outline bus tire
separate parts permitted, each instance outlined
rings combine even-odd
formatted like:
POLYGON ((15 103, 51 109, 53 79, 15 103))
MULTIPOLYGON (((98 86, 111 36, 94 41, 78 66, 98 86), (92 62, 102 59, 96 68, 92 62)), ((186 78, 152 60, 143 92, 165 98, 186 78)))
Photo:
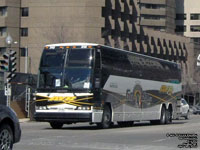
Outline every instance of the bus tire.
POLYGON ((50 126, 54 129, 61 129, 63 127, 63 123, 59 122, 50 122, 50 126))
POLYGON ((106 129, 110 127, 111 125, 111 110, 109 106, 110 105, 106 105, 105 104, 102 118, 102 122, 101 123, 97 123, 98 128, 106 129))
POLYGON ((160 118, 159 123, 160 124, 162 125, 166 123, 166 108, 163 106, 161 110, 161 114, 160 118))
POLYGON ((167 109, 166 112, 166 122, 165 120, 166 124, 168 124, 172 123, 172 110, 171 109, 167 109))
POLYGON ((164 107, 162 107, 161 111, 161 115, 159 120, 151 120, 150 123, 154 125, 160 125, 158 124, 162 125, 166 123, 166 108, 164 107))

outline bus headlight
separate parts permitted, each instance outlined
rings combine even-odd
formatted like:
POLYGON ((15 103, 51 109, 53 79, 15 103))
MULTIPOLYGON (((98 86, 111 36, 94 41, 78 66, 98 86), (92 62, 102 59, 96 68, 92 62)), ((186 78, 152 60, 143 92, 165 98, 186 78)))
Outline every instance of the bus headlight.
POLYGON ((35 106, 36 110, 47 110, 47 107, 45 106, 36 106, 36 108, 35 106))
POLYGON ((77 110, 91 110, 91 107, 89 106, 80 106, 82 107, 77 107, 77 110))

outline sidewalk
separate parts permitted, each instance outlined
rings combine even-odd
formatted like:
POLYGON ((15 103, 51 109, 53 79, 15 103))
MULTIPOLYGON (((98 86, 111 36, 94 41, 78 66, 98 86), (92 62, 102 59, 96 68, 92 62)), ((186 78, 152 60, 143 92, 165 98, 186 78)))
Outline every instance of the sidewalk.
POLYGON ((30 121, 30 118, 21 118, 23 119, 19 119, 20 124, 21 123, 28 122, 30 121))

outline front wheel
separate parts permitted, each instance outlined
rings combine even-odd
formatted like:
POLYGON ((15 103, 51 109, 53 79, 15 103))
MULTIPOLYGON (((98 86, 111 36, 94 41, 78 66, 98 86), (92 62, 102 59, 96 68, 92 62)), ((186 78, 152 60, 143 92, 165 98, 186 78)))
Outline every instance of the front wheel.
POLYGON ((166 108, 164 107, 162 107, 161 111, 161 115, 159 120, 153 120, 149 121, 152 122, 150 123, 154 125, 155 123, 157 125, 158 124, 162 125, 166 123, 166 108))
POLYGON ((13 144, 13 132, 10 126, 11 125, 6 124, 2 124, 4 125, 1 125, 0 130, 0 150, 12 150, 13 144))
POLYGON ((102 122, 101 123, 97 123, 97 125, 99 128, 106 129, 110 127, 111 123, 111 110, 109 106, 107 105, 105 105, 102 118, 102 122))
POLYGON ((54 129, 61 129, 63 127, 63 123, 57 122, 50 122, 50 126, 54 129))

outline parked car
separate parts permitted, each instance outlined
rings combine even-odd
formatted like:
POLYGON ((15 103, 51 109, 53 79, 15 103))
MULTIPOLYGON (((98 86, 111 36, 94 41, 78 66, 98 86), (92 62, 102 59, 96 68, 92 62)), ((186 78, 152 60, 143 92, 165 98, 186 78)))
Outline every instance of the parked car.
POLYGON ((194 115, 199 114, 200 114, 200 103, 192 107, 193 111, 193 114, 196 114, 194 115))
POLYGON ((190 113, 189 109, 190 109, 188 104, 184 98, 182 98, 181 101, 181 109, 180 107, 181 112, 181 116, 179 117, 184 117, 185 119, 189 119, 190 115, 190 113))
POLYGON ((10 108, 4 105, 0 105, 0 150, 12 150, 13 146, 13 144, 19 142, 21 137, 21 130, 18 118, 17 117, 15 112, 10 108))

